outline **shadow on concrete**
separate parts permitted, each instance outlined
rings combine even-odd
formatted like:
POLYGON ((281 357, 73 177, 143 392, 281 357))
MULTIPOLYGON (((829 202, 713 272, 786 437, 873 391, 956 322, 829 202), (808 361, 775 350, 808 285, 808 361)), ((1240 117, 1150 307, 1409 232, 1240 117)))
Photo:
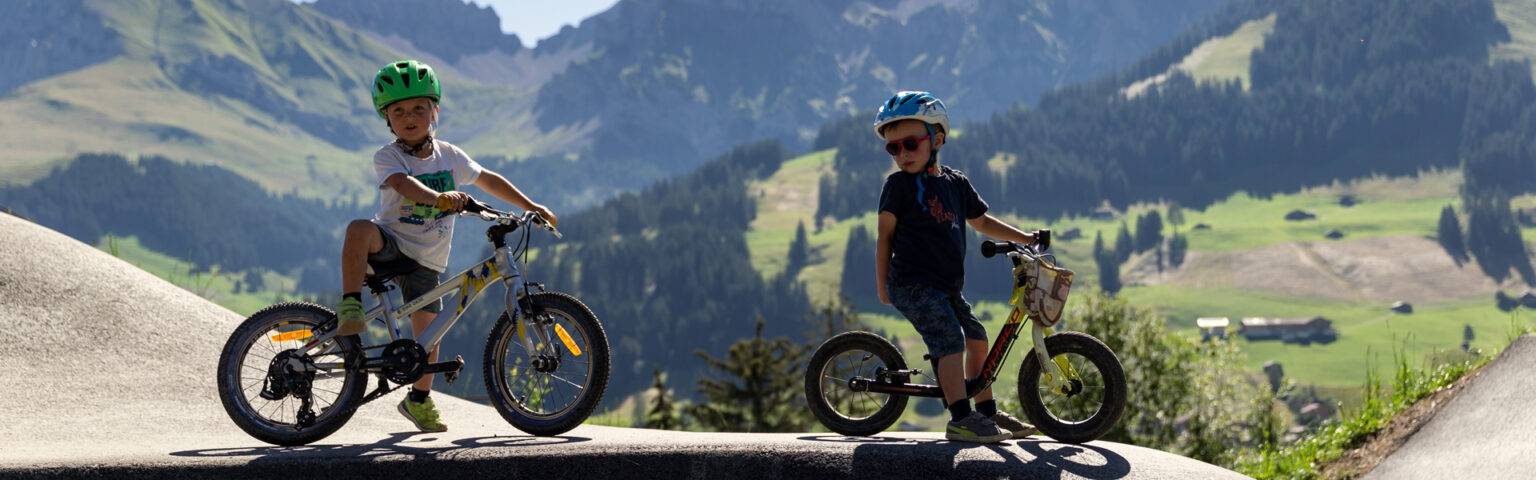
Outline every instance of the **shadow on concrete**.
POLYGON ((1110 450, 1092 445, 1064 444, 1045 439, 1012 440, 998 444, 984 445, 935 439, 911 439, 888 437, 850 437, 834 435, 811 435, 797 438, 807 441, 855 444, 850 470, 861 475, 887 475, 911 478, 1006 476, 1026 478, 1059 478, 1065 473, 1097 480, 1124 479, 1130 472, 1130 464, 1124 457, 1110 450), (1019 451, 1027 453, 1028 461, 1019 451))
POLYGON ((450 441, 451 445, 431 444, 439 437, 415 432, 398 432, 371 444, 310 445, 291 447, 270 446, 209 449, 172 452, 171 456, 208 458, 215 457, 253 457, 252 463, 324 458, 345 458, 360 459, 381 456, 403 455, 416 459, 426 459, 435 458, 447 453, 470 449, 490 449, 557 445, 590 441, 590 438, 569 436, 551 437, 519 436, 489 436, 457 439, 450 441))

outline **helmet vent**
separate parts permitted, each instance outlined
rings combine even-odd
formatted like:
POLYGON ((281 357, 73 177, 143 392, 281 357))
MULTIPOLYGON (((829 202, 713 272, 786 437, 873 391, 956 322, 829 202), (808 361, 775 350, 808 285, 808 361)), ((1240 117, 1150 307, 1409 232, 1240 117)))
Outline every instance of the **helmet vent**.
POLYGON ((390 77, 386 76, 380 76, 379 79, 380 80, 385 83, 391 86, 395 84, 394 80, 390 77))
POLYGON ((424 80, 427 74, 427 70, 423 68, 417 70, 417 81, 424 80))
POLYGON ((401 75, 401 79, 403 83, 404 87, 409 88, 410 86, 410 77, 408 74, 402 73, 401 75))
POLYGON ((375 86, 377 91, 382 94, 384 92, 384 88, 382 83, 375 81, 375 86))

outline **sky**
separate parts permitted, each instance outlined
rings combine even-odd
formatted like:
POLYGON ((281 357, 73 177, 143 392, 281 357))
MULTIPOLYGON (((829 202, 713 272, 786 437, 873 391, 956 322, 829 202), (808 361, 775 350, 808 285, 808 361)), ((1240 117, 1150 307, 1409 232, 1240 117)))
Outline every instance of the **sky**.
MULTIPOLYGON (((468 0, 468 2, 480 6, 491 5, 501 20, 501 28, 504 33, 516 33, 525 46, 532 47, 540 40, 555 35, 563 25, 569 24, 574 26, 584 19, 606 10, 615 4, 619 0, 468 0)), ((292 0, 297 3, 311 3, 315 0, 292 0)))
POLYGON ((471 0, 476 5, 491 5, 500 17, 503 32, 516 33, 524 44, 531 47, 539 40, 553 35, 564 25, 569 24, 574 25, 586 18, 606 10, 617 2, 617 0, 471 0))

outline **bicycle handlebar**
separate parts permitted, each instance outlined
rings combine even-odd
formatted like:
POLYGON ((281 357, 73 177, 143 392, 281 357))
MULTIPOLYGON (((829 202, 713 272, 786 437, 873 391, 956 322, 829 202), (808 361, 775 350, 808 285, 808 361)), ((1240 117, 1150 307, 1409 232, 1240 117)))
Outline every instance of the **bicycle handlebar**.
POLYGON ((991 258, 999 253, 1033 253, 1038 254, 1043 253, 1050 248, 1051 232, 1048 228, 1034 231, 1035 237, 1034 244, 1028 245, 1012 242, 995 242, 988 240, 982 242, 980 250, 983 258, 991 258))
POLYGON ((562 234, 552 225, 538 213, 531 211, 527 211, 520 217, 496 210, 487 204, 471 197, 465 204, 462 213, 477 214, 483 219, 492 220, 503 218, 516 222, 521 225, 531 223, 550 232, 557 238, 563 238, 562 234))

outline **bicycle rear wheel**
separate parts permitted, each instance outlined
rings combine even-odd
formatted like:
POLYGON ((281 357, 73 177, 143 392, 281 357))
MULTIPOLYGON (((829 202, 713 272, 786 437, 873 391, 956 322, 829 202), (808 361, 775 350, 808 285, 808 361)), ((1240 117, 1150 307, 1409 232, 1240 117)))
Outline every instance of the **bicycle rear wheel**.
POLYGON ((316 328, 334 319, 334 313, 320 305, 294 302, 269 306, 246 319, 232 334, 223 348, 217 367, 218 391, 227 414, 243 431, 260 440, 277 445, 292 446, 308 444, 332 434, 348 421, 363 398, 367 377, 363 371, 350 371, 345 368, 346 355, 360 350, 357 336, 337 337, 320 346, 315 355, 299 355, 295 350, 311 339, 316 328), (303 408, 307 397, 310 409, 303 408))
MULTIPOLYGON (((886 430, 899 419, 906 407, 908 397, 863 391, 854 391, 849 384, 854 377, 874 380, 878 371, 906 370, 904 359, 894 345, 881 336, 867 332, 847 332, 833 337, 822 344, 813 355, 807 366, 805 385, 808 406, 816 418, 830 430, 847 436, 870 436, 886 430)), ((903 375, 899 380, 905 382, 903 375)))
POLYGON ((1044 434, 1059 441, 1070 443, 1082 443, 1096 440, 1112 429, 1124 411, 1127 395, 1127 386, 1122 366, 1113 352, 1098 339, 1080 332, 1063 332, 1045 338, 1046 349, 1053 358, 1063 360, 1078 374, 1066 391, 1059 391, 1055 382, 1042 382, 1043 369, 1037 354, 1031 351, 1022 363, 1017 385, 1019 398, 1025 415, 1044 434))

